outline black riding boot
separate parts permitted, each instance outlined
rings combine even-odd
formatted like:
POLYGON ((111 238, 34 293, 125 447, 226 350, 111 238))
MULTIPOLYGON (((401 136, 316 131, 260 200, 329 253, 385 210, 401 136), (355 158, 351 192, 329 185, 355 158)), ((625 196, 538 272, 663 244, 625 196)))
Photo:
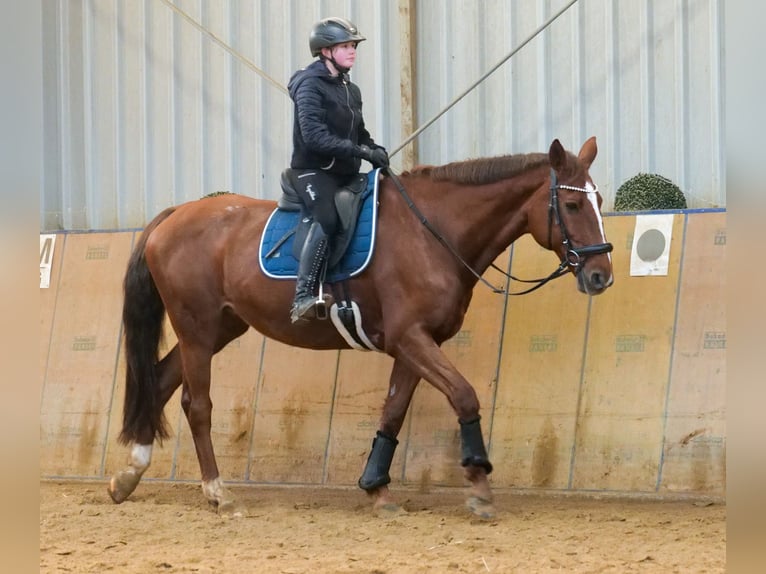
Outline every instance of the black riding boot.
POLYGON ((301 253, 297 276, 295 298, 291 310, 290 318, 293 323, 302 319, 308 319, 316 316, 315 306, 317 302, 315 291, 328 246, 328 239, 319 223, 313 222, 309 230, 301 253))

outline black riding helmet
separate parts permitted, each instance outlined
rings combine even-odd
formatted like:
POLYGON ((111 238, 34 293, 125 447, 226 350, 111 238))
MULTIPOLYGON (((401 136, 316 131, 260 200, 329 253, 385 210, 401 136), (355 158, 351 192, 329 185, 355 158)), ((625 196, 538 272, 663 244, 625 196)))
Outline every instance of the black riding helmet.
POLYGON ((310 36, 309 42, 311 54, 314 57, 319 56, 322 48, 328 48, 338 44, 353 41, 358 43, 367 39, 360 35, 355 25, 346 19, 338 17, 330 17, 321 20, 314 24, 310 36))

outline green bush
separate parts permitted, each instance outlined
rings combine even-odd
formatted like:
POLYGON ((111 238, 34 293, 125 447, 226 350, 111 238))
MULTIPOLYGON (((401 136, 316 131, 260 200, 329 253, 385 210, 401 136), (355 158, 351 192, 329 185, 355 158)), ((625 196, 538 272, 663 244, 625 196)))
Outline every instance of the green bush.
POLYGON ((616 192, 614 210, 619 211, 636 211, 674 209, 687 209, 687 203, 683 193, 671 180, 656 174, 639 173, 639 174, 625 181, 616 192))

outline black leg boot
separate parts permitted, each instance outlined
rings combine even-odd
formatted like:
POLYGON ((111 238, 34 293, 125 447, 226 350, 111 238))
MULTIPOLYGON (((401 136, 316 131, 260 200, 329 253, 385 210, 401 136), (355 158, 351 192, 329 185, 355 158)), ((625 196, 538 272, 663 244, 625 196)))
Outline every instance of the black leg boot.
POLYGON ((378 430, 376 436, 373 440, 372 447, 362 476, 358 482, 359 487, 367 491, 389 484, 391 480, 390 478, 389 471, 398 442, 396 438, 387 435, 378 430))
POLYGON ((291 310, 290 318, 292 323, 302 319, 310 319, 316 315, 315 307, 317 300, 315 293, 318 278, 323 265, 328 246, 328 239, 319 223, 315 222, 311 225, 301 253, 297 276, 295 298, 291 310))
POLYGON ((493 467, 488 458, 480 424, 480 415, 471 421, 465 422, 459 419, 462 448, 462 454, 461 465, 465 467, 470 465, 484 468, 488 476, 492 472, 493 467))

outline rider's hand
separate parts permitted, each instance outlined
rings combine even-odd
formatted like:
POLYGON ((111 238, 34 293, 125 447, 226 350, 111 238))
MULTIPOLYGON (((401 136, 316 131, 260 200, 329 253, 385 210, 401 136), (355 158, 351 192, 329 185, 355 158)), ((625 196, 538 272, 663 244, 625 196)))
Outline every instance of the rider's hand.
POLYGON ((377 147, 373 149, 365 145, 360 146, 361 152, 361 157, 371 163, 374 168, 387 168, 389 165, 389 160, 388 155, 385 149, 381 147, 377 147))

